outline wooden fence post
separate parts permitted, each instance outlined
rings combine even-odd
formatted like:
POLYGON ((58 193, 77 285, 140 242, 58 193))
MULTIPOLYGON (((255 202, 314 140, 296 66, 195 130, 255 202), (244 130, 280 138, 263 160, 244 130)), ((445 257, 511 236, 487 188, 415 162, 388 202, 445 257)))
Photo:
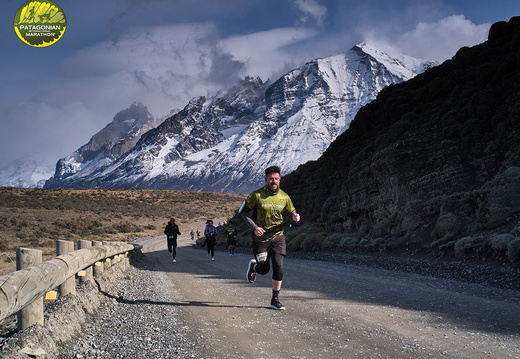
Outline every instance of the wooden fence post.
MULTIPOLYGON (((120 254, 142 249, 140 245, 121 242, 114 242, 110 245, 105 245, 82 249, 61 255, 48 261, 38 264, 0 276, 0 320, 16 314, 29 305, 71 278, 72 278, 75 285, 75 276, 84 269, 97 263, 103 263, 103 259, 114 257, 120 254)), ((29 260, 19 259, 19 267, 26 263, 32 263, 33 259, 29 260)))
MULTIPOLYGON (((43 296, 42 296, 21 310, 17 312, 17 326, 20 331, 25 329, 34 324, 44 324, 44 315, 43 296)), ((16 255, 16 270, 24 269, 34 265, 42 263, 42 251, 40 250, 25 248, 17 248, 16 255)))
MULTIPOLYGON (((65 296, 69 294, 76 294, 76 289, 75 274, 58 286, 58 291, 59 289, 60 296, 65 296)), ((57 240, 56 245, 56 252, 58 256, 66 254, 74 251, 74 243, 71 241, 57 240)))
MULTIPOLYGON (((106 258, 104 262, 104 269, 106 270, 110 268, 112 266, 113 262, 113 258, 109 258, 111 257, 107 258, 106 258)), ((103 241, 102 244, 105 245, 111 245, 111 242, 107 241, 103 241)))
MULTIPOLYGON (((93 278, 93 270, 92 266, 88 266, 90 267, 85 268, 85 275, 81 277, 80 278, 80 283, 86 282, 88 281, 92 282, 93 278)), ((78 249, 83 249, 92 247, 92 241, 86 240, 79 240, 78 243, 78 249)))
MULTIPOLYGON (((94 266, 94 275, 98 275, 104 272, 104 266, 103 262, 96 262, 94 266)), ((93 241, 93 245, 96 246, 101 246, 103 243, 100 241, 93 241)))

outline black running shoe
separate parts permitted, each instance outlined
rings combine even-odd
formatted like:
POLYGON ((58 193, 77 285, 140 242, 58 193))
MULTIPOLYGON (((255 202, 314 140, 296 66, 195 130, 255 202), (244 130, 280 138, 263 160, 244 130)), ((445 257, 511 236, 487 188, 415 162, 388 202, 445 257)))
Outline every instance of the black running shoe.
POLYGON ((272 299, 269 307, 276 310, 285 310, 285 308, 280 302, 277 298, 276 299, 272 299))
POLYGON ((256 273, 254 269, 256 264, 256 260, 255 259, 251 259, 248 265, 248 268, 246 273, 246 277, 249 283, 253 284, 255 282, 256 278, 256 273))

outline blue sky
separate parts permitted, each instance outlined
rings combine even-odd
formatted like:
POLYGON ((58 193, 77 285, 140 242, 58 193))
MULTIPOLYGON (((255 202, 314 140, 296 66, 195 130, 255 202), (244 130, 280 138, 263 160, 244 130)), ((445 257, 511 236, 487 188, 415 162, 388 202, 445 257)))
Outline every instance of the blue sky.
POLYGON ((346 51, 357 43, 370 42, 392 47, 413 56, 441 62, 451 57, 462 46, 470 46, 483 42, 492 23, 520 15, 520 0, 479 1, 475 0, 170 0, 56 0, 66 14, 68 27, 62 39, 49 47, 35 48, 22 43, 13 31, 13 15, 25 1, 4 0, 0 20, 0 168, 10 162, 28 154, 53 163, 85 144, 90 137, 110 122, 115 114, 135 101, 143 102, 155 116, 162 117, 174 109, 181 109, 192 97, 211 94, 237 79, 247 75, 275 79, 285 72, 318 57, 324 57, 346 51))

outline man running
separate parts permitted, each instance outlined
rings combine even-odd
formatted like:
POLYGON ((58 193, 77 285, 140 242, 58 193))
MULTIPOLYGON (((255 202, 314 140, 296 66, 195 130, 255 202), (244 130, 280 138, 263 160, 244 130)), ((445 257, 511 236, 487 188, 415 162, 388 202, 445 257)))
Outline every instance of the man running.
POLYGON ((281 310, 286 308, 279 302, 279 293, 281 289, 283 276, 283 260, 286 253, 286 242, 283 230, 283 213, 289 213, 293 222, 298 222, 300 218, 289 196, 280 187, 281 173, 279 166, 271 166, 265 170, 265 186, 251 193, 240 207, 239 212, 252 230, 254 259, 249 262, 246 275, 249 282, 254 283, 256 279, 256 274, 264 275, 269 272, 271 263, 273 269, 272 280, 272 296, 270 308, 281 310))
POLYGON ((235 255, 235 250, 237 242, 237 230, 235 226, 230 222, 225 232, 226 233, 228 249, 230 254, 228 255, 233 256, 235 255))
POLYGON ((172 255, 172 260, 174 263, 176 262, 177 236, 182 234, 179 230, 179 228, 175 222, 175 218, 171 218, 166 227, 165 226, 164 234, 166 234, 167 238, 167 246, 168 250, 172 255))

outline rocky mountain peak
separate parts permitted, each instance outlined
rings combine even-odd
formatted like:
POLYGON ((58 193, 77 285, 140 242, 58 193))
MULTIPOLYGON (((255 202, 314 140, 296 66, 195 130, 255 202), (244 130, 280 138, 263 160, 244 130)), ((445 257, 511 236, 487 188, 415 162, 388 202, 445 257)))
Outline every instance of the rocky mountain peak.
POLYGON ((406 61, 401 61, 398 74, 394 73, 395 65, 388 69, 379 59, 388 63, 389 56, 382 52, 372 55, 364 53, 361 47, 356 47, 345 53, 312 61, 287 73, 271 84, 264 82, 259 78, 247 77, 210 98, 202 97, 194 98, 182 110, 167 118, 160 125, 141 136, 136 145, 118 157, 107 161, 106 157, 85 171, 82 166, 76 164, 77 171, 66 178, 57 176, 46 185, 50 187, 88 186, 107 187, 143 187, 171 189, 247 192, 261 184, 263 167, 272 164, 277 164, 283 167, 286 173, 306 162, 318 158, 334 139, 348 127, 355 114, 361 107, 375 98, 378 92, 386 86, 407 80, 415 74, 416 60, 405 75, 406 61))
POLYGON ((48 185, 55 186, 59 186, 60 181, 81 172, 86 175, 92 171, 113 161, 135 146, 142 135, 151 129, 156 127, 160 121, 152 116, 144 105, 140 103, 133 103, 129 108, 122 110, 115 115, 113 120, 107 126, 97 133, 93 135, 89 142, 70 155, 58 161, 55 174, 52 178, 48 180, 48 185))

